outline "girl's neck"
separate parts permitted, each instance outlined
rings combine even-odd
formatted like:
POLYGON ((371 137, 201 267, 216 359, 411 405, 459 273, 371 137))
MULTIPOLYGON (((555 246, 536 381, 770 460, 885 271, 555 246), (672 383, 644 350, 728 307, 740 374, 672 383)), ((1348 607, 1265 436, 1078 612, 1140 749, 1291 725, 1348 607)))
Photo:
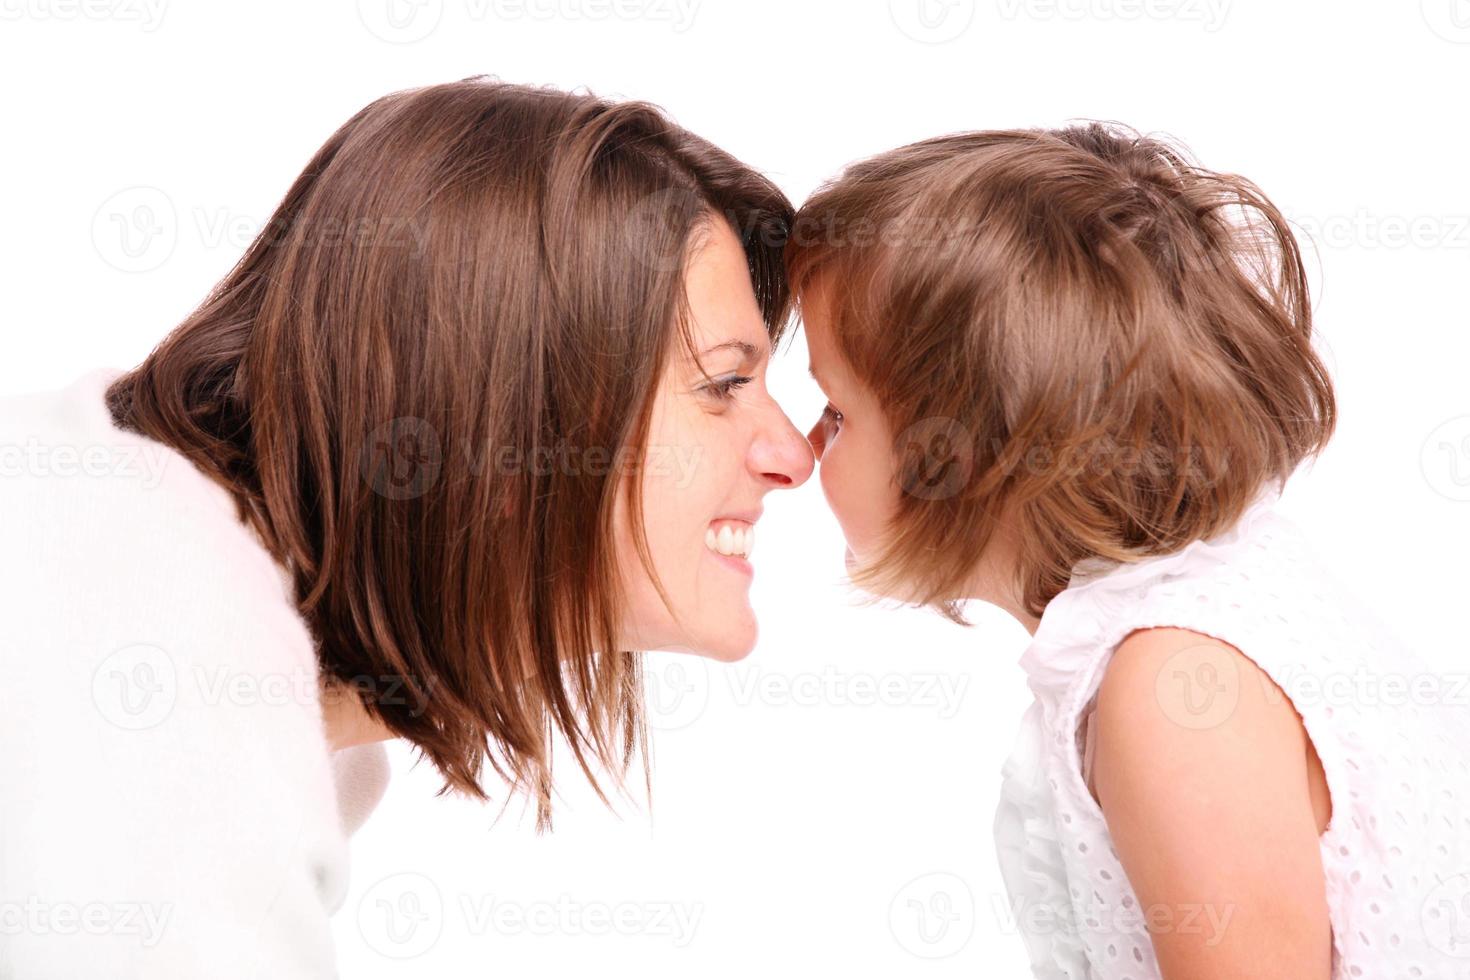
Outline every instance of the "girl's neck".
POLYGON ((1024 603, 1018 597, 1011 595, 1000 596, 982 597, 1007 613, 1014 619, 1026 630, 1028 634, 1034 636, 1040 624, 1040 618, 1031 614, 1026 608, 1024 603))

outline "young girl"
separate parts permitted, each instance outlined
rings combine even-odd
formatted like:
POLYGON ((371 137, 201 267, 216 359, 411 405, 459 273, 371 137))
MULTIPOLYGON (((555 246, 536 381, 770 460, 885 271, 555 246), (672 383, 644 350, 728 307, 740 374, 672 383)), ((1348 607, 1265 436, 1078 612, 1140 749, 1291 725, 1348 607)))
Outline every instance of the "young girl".
POLYGON ((845 532, 853 582, 876 594, 931 605, 962 623, 961 600, 978 597, 1007 608, 1034 636, 1022 662, 1035 698, 1008 766, 996 827, 1001 865, 1038 978, 1191 978, 1470 978, 1470 723, 1453 690, 1361 616, 1274 504, 1287 477, 1328 442, 1336 416, 1331 380, 1311 345, 1310 305, 1300 255, 1281 215, 1250 181, 1200 169, 1166 143, 1091 124, 1062 130, 973 133, 922 141, 852 167, 802 208, 786 256, 808 335, 812 369, 830 402, 811 434, 827 498, 845 532))

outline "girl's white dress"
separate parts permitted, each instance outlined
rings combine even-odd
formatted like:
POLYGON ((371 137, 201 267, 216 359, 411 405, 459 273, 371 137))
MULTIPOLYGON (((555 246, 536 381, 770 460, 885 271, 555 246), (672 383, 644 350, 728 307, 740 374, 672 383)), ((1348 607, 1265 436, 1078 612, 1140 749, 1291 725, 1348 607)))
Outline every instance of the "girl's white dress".
MULTIPOLYGON (((1291 698, 1320 757, 1331 797, 1332 818, 1320 841, 1333 939, 1333 980, 1454 980, 1470 977, 1470 676, 1431 672, 1364 614, 1311 553, 1298 530, 1275 510, 1275 488, 1261 495, 1231 532, 1167 556, 1124 565, 1094 560, 1077 565, 1068 587, 1050 603, 1021 662, 1035 697, 1007 764, 996 826, 997 848, 1014 915, 1038 979, 1147 980, 1160 977, 1144 917, 1164 910, 1141 910, 1112 846, 1103 815, 1084 782, 1086 723, 1109 658, 1126 634, 1144 627, 1176 626, 1225 640, 1251 658, 1291 698)), ((1184 668, 1160 683, 1179 683, 1191 699, 1181 725, 1208 724, 1230 710, 1231 678, 1184 668)), ((1206 938, 1228 926, 1229 909, 1170 909, 1172 928, 1197 928, 1206 938)), ((1463 635, 1445 640, 1463 651, 1463 635)))

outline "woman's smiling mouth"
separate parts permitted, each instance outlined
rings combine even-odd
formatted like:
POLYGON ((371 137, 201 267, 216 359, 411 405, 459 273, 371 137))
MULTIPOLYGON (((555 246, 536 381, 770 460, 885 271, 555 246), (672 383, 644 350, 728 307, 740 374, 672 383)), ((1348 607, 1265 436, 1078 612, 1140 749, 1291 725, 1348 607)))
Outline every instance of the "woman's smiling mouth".
POLYGON ((747 559, 752 551, 755 535, 753 523, 741 520, 717 520, 707 528, 705 539, 706 548, 720 556, 747 559))

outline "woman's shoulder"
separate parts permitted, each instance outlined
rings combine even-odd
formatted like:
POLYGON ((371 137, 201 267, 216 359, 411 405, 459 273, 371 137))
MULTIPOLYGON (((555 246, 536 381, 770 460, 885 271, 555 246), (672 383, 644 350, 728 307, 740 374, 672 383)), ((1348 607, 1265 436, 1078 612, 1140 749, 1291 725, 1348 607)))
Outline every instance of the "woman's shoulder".
POLYGON ((140 613, 157 611, 157 604, 200 607, 222 630, 251 621, 287 631, 296 617, 285 574, 239 515, 232 496, 171 447, 115 426, 104 400, 108 385, 122 372, 105 367, 88 372, 62 388, 0 399, 0 532, 8 546, 0 557, 0 578, 11 601, 28 592, 46 595, 49 612, 77 614, 111 604, 140 613))
POLYGON ((270 698, 269 687, 320 722, 314 643, 290 596, 288 577, 238 515, 230 495, 170 448, 114 426, 101 398, 117 371, 106 369, 91 372, 62 389, 4 399, 0 434, 7 470, 0 479, 0 603, 11 639, 4 665, 8 677, 29 676, 27 704, 45 710, 64 709, 79 671, 102 692, 110 675, 129 674, 135 666, 165 688, 181 708, 193 699, 225 706, 270 698))
MULTIPOLYGON (((74 895, 127 894, 160 924, 156 944, 144 947, 133 934, 85 938, 32 936, 14 948, 17 964, 110 961, 124 972, 163 976, 224 950, 260 950, 261 963, 293 965, 277 975, 326 975, 332 960, 326 918, 345 896, 346 846, 322 721, 315 648, 274 561, 236 516, 229 495, 170 449, 114 427, 101 398, 112 372, 98 370, 57 391, 5 399, 0 432, 7 470, 0 482, 0 606, 7 632, 3 664, 7 691, 0 733, 10 750, 0 756, 0 820, 16 853, 30 856, 6 865, 0 889, 60 902, 74 895)), ((252 969, 248 954, 229 969, 252 969)))
POLYGON ((101 399, 116 370, 91 371, 65 388, 6 399, 0 442, 11 450, 0 491, 0 531, 7 545, 0 554, 0 609, 8 626, 2 667, 11 688, 26 691, 0 723, 7 736, 37 743, 37 752, 76 753, 56 770, 74 773, 82 784, 138 776, 131 767, 179 764, 191 758, 202 765, 189 779, 234 782, 267 774, 231 772, 195 755, 202 746, 229 739, 269 744, 278 738, 275 764, 288 784, 291 770, 316 768, 299 786, 331 785, 317 684, 318 669, 312 638, 288 594, 282 571, 238 517, 228 494, 168 447, 115 427, 101 399))
POLYGON ((49 502, 59 507, 111 510, 117 514, 143 519, 151 512, 175 522, 217 521, 220 516, 235 514, 230 495, 172 448, 139 433, 117 427, 105 400, 107 389, 123 372, 113 368, 100 368, 86 372, 61 388, 0 397, 0 491, 10 504, 42 506, 49 502))

